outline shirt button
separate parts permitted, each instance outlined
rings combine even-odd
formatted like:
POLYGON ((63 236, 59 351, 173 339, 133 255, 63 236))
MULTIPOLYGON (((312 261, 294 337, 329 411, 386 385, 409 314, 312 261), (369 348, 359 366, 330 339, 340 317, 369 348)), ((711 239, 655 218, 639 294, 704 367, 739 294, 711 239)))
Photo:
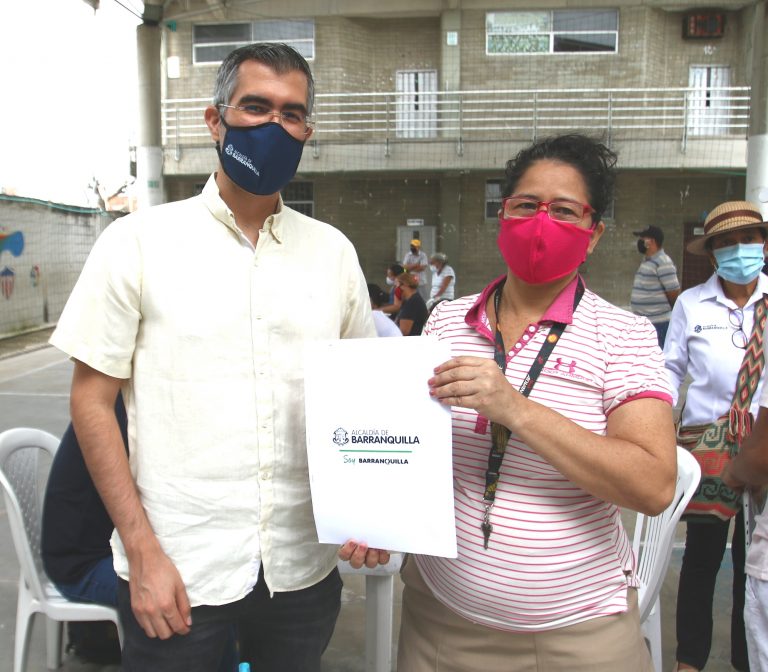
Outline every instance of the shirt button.
POLYGON ((522 338, 525 340, 528 340, 530 338, 529 334, 523 334, 522 338))
POLYGON ((271 477, 271 472, 267 471, 263 471, 261 474, 261 479, 267 481, 265 480, 269 480, 271 477))
POLYGON ((521 348, 521 344, 519 343, 520 342, 516 343, 514 347, 516 348, 514 349, 519 349, 521 348))
POLYGON ((536 328, 534 325, 530 325, 528 329, 529 332, 533 332, 537 329, 536 328))

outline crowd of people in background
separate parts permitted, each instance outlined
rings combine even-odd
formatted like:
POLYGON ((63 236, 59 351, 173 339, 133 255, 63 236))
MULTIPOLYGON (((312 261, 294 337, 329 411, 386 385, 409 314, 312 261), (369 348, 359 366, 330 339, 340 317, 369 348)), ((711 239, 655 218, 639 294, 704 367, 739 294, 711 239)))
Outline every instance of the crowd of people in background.
POLYGON ((428 257, 421 249, 421 241, 415 238, 410 241, 409 250, 401 263, 392 263, 387 267, 385 281, 390 290, 388 296, 379 285, 368 283, 369 293, 379 336, 388 336, 395 335, 390 327, 384 321, 388 315, 396 326, 400 336, 419 336, 431 312, 438 303, 454 299, 456 277, 445 253, 437 252, 428 257))
MULTIPOLYGON (((222 62, 205 119, 220 162, 199 197, 135 213, 112 224, 97 241, 50 341, 73 358, 72 419, 50 481, 43 531, 46 568, 64 595, 117 605, 125 634, 122 664, 126 671, 183 669, 188 672, 233 669, 236 659, 250 661, 258 670, 318 672, 340 609, 342 584, 336 560, 372 568, 389 560, 388 552, 351 539, 340 547, 317 543, 308 477, 303 392, 294 356, 307 339, 429 335, 449 343, 454 355, 424 383, 431 397, 451 409, 458 558, 409 555, 402 569, 404 588, 398 660, 399 672, 529 669, 576 672, 650 672, 652 665, 639 625, 637 564, 619 513, 623 507, 655 516, 671 503, 675 482, 676 441, 672 409, 687 375, 692 379, 677 439, 727 412, 768 288, 763 274, 767 225, 754 204, 733 201, 714 208, 689 250, 709 257, 716 271, 708 281, 683 293, 656 226, 635 233, 643 259, 632 290, 632 312, 613 306, 586 287, 578 271, 606 231, 603 216, 612 199, 617 157, 607 145, 578 133, 537 140, 508 161, 496 243, 507 268, 477 295, 456 298, 456 275, 445 253, 427 254, 415 237, 403 259, 386 268, 386 290, 364 280, 353 245, 335 229, 285 206, 279 192, 293 178, 311 129, 314 83, 308 63, 290 47, 265 43, 236 49, 222 62), (73 508, 100 512, 98 526, 70 539, 56 497, 65 491, 60 478, 88 480, 73 508), (204 292, 188 292, 202 254, 218 268, 204 292), (280 293, 254 290, 272 285, 276 268, 289 279, 280 293), (68 454, 78 468, 75 477, 61 463, 68 454), (324 292, 310 295, 304 288, 320 281, 324 292)), ((727 541, 728 524, 689 524, 678 599, 677 670, 701 670, 710 654, 713 585, 727 541)), ((732 662, 738 671, 750 669, 745 638, 743 537, 734 536, 732 662)), ((764 669, 766 631, 755 625, 748 634, 752 670, 764 669)), ((763 590, 768 576, 765 549, 750 556, 755 590, 763 590)), ((730 476, 735 488, 768 480, 739 462, 730 476)), ((758 611, 766 594, 759 593, 748 604, 758 611)))

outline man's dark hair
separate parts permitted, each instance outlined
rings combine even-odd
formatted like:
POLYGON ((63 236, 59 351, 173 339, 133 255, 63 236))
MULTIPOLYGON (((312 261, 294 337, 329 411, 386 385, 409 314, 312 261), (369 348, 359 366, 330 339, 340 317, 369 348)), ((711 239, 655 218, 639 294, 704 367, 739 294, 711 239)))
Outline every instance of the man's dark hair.
POLYGON ((277 73, 282 75, 292 71, 299 71, 306 75, 307 81, 307 114, 311 116, 314 100, 314 79, 310 68, 304 57, 291 47, 282 43, 270 43, 266 42, 247 45, 234 50, 227 55, 220 65, 215 82, 213 104, 216 106, 229 103, 236 86, 239 66, 245 61, 252 60, 263 64, 269 67, 277 73))
POLYGON ((401 264, 396 262, 396 263, 391 264, 388 268, 392 273, 395 277, 403 273, 405 269, 401 264))
POLYGON ((599 222, 612 199, 615 180, 615 167, 617 160, 617 155, 599 140, 580 134, 570 134, 546 138, 535 142, 530 146, 522 150, 506 164, 506 181, 504 197, 512 195, 524 173, 535 163, 541 160, 552 160, 567 164, 579 171, 585 181, 589 196, 589 204, 594 210, 592 217, 594 222, 599 222))

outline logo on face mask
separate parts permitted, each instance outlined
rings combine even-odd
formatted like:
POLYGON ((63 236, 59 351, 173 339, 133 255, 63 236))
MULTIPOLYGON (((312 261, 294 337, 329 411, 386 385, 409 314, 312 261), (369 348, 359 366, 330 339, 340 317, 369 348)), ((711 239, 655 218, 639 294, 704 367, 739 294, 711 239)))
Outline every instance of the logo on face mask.
POLYGON ((290 135, 279 123, 271 122, 255 126, 241 127, 229 126, 222 117, 221 121, 226 130, 226 143, 222 152, 217 145, 220 162, 225 174, 237 185, 250 193, 257 195, 270 195, 282 190, 295 175, 302 155, 304 143, 290 135))
POLYGON ((258 176, 260 175, 259 171, 253 165, 250 159, 246 156, 234 149, 233 145, 230 143, 225 147, 224 152, 235 160, 239 162, 252 171, 258 176))

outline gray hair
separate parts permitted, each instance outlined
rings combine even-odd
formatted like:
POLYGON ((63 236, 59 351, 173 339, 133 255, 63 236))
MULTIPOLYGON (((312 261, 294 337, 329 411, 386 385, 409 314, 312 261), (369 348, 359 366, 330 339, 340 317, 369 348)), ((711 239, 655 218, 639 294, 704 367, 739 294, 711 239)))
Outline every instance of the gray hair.
POLYGON ((286 44, 265 42, 252 44, 233 50, 222 62, 217 73, 214 91, 213 104, 217 105, 228 104, 236 87, 239 66, 246 61, 251 60, 264 64, 279 74, 285 74, 292 71, 300 71, 307 77, 307 114, 311 115, 314 102, 314 79, 309 65, 302 55, 286 44))
POLYGON ((431 256, 430 260, 435 260, 443 264, 445 264, 447 260, 447 255, 444 253, 440 252, 436 252, 431 256))

